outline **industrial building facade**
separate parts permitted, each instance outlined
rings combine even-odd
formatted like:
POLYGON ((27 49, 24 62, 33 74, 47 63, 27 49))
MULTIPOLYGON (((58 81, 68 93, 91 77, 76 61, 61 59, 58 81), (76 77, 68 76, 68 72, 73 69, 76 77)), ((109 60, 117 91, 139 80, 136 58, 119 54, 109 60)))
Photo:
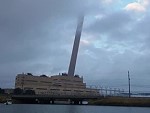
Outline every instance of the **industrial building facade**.
POLYGON ((18 74, 16 77, 15 84, 15 88, 19 88, 24 90, 34 90, 36 95, 77 95, 88 96, 86 95, 93 96, 91 95, 95 96, 97 95, 98 97, 99 93, 98 90, 89 88, 86 88, 86 83, 83 83, 83 78, 78 76, 78 75, 73 76, 69 76, 66 74, 57 75, 49 77, 50 76, 43 75, 39 76, 35 76, 31 74, 27 73, 28 74, 21 73, 23 74, 18 74))

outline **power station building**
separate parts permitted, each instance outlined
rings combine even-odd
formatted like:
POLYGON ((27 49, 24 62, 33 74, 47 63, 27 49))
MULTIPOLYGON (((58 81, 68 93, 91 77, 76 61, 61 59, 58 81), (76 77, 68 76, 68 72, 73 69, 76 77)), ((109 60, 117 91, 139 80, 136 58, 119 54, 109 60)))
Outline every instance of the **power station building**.
POLYGON ((83 82, 83 77, 79 77, 79 75, 71 76, 66 75, 68 74, 63 73, 60 75, 51 76, 51 77, 44 75, 39 76, 35 76, 30 73, 24 74, 23 72, 22 74, 18 74, 16 77, 15 88, 19 88, 25 90, 23 91, 30 90, 34 90, 36 95, 74 95, 91 96, 98 96, 99 94, 98 90, 89 88, 86 88, 86 83, 83 82))
POLYGON ((79 46, 81 34, 82 29, 83 25, 84 16, 81 16, 79 19, 75 36, 75 38, 72 53, 69 67, 68 72, 68 74, 63 73, 63 74, 49 77, 45 75, 38 76, 34 76, 30 73, 25 74, 23 73, 16 76, 15 88, 20 88, 24 90, 34 90, 36 94, 41 95, 83 95, 98 96, 99 94, 98 90, 89 88, 86 88, 86 83, 83 82, 83 77, 81 77, 78 75, 74 75, 76 63, 79 46))

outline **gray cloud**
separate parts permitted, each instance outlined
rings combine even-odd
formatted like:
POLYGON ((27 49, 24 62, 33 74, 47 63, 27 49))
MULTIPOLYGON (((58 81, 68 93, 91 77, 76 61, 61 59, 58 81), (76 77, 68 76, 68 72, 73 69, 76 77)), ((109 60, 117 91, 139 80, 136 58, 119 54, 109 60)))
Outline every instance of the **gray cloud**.
MULTIPOLYGON (((149 70, 150 66, 147 62, 149 62, 150 61, 149 56, 149 43, 150 35, 148 31, 149 31, 149 16, 147 15, 139 20, 138 21, 134 14, 132 16, 130 12, 120 11, 122 12, 114 12, 116 13, 106 15, 100 19, 98 19, 92 24, 87 28, 85 32, 88 34, 92 34, 96 38, 96 42, 98 42, 97 46, 93 45, 93 49, 90 47, 86 49, 90 52, 88 53, 90 53, 96 57, 96 59, 95 59, 91 57, 91 61, 95 63, 93 64, 87 60, 85 64, 86 64, 85 69, 89 62, 89 65, 91 70, 87 72, 87 75, 92 76, 95 83, 102 85, 102 84, 109 84, 112 86, 119 83, 118 87, 122 86, 120 85, 124 83, 127 89, 127 71, 130 70, 131 72, 131 76, 133 84, 133 86, 139 82, 141 82, 141 84, 148 84, 149 78, 150 80, 149 74, 150 74, 149 70), (103 78, 106 78, 104 83, 103 82, 103 78), (118 81, 119 78, 121 82, 118 81), (102 79, 97 79, 97 78, 101 78, 102 79), (97 81, 102 81, 100 82, 97 81)), ((139 89, 135 87, 135 90, 142 90, 145 88, 144 86, 140 88, 139 89)), ((90 68, 88 68, 84 70, 88 70, 90 68)))
POLYGON ((141 79, 141 84, 148 84, 150 71, 149 71, 150 65, 147 63, 150 61, 149 56, 149 43, 150 39, 149 28, 149 18, 148 14, 139 21, 136 16, 129 12, 123 11, 110 12, 99 0, 66 0, 34 0, 30 1, 20 0, 16 0, 10 1, 6 0, 0 2, 0 71, 1 81, 0 87, 13 87, 16 74, 24 72, 31 72, 34 74, 45 74, 52 75, 67 71, 70 58, 76 25, 77 16, 81 11, 86 13, 85 23, 91 22, 92 24, 84 25, 82 40, 93 41, 86 45, 81 45, 80 48, 76 70, 76 74, 80 74, 88 84, 93 84, 109 86, 115 86, 121 88, 126 88, 127 84, 127 71, 131 70, 134 85, 137 84, 141 79), (90 20, 91 17, 101 14, 105 16, 100 19, 90 20), (93 37, 89 40, 89 36, 93 37))
POLYGON ((127 28, 125 27, 129 25, 127 24, 131 22, 131 18, 130 15, 129 15, 126 13, 122 11, 121 12, 117 12, 112 14, 108 14, 104 15, 101 19, 99 19, 91 26, 93 29, 93 31, 96 31, 102 33, 109 33, 115 31, 117 31, 123 28, 127 28))

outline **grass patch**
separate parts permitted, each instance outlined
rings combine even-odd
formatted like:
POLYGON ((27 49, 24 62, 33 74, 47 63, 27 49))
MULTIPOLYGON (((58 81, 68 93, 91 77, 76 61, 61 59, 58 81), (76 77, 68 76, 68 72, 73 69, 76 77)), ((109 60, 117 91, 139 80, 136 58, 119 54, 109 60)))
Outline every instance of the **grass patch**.
POLYGON ((138 106, 145 107, 150 107, 150 98, 133 98, 119 97, 106 97, 104 98, 103 98, 95 100, 91 100, 89 103, 89 104, 94 105, 99 105, 114 106, 136 106, 140 107, 138 106))

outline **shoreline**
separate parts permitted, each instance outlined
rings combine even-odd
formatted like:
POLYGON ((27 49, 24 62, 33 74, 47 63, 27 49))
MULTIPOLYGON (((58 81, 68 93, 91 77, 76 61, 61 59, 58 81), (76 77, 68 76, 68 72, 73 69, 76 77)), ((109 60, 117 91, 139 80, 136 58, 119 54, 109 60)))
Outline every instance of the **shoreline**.
POLYGON ((120 106, 133 107, 150 107, 150 98, 146 97, 130 97, 132 98, 124 97, 106 97, 104 98, 103 98, 95 100, 91 100, 89 103, 89 105, 105 106, 118 106, 122 107, 120 106))
MULTIPOLYGON (((124 97, 101 97, 103 98, 88 101, 88 104, 81 104, 84 105, 101 106, 112 106, 127 107, 150 107, 150 97, 130 97, 132 98, 124 97)), ((9 99, 11 99, 11 95, 7 95, 3 94, 5 95, 0 95, 0 103, 4 103, 9 99)), ((53 104, 49 104, 52 105, 72 105, 70 104, 60 103, 57 103, 53 104)))

